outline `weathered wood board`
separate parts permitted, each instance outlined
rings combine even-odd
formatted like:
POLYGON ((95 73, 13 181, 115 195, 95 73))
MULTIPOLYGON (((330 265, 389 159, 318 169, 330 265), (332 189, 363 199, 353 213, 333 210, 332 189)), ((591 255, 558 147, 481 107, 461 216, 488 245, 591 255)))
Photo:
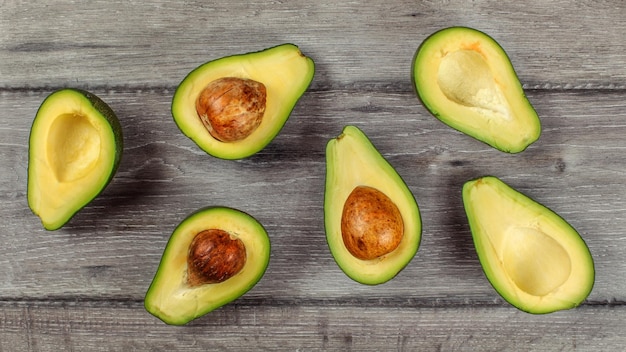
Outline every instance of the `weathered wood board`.
POLYGON ((0 264, 0 351, 119 350, 351 350, 567 350, 620 351, 626 343, 626 261, 626 7, 623 1, 437 1, 283 2, 67 1, 0 1, 0 264), (484 277, 471 240, 460 193, 464 181, 486 174, 495 175, 556 211, 580 231, 595 258, 596 280, 592 293, 580 308, 546 315, 529 315, 504 303, 484 277), (334 262, 324 238, 323 209, 326 143, 350 123, 360 127, 405 180, 420 206, 424 226, 421 247, 412 262, 394 280, 379 286, 363 286, 347 278, 334 262), (259 154, 240 161, 219 160, 204 153, 177 129, 170 112, 171 98, 179 82, 198 64, 224 56, 259 50, 287 42, 294 43, 316 62, 316 76, 278 137, 259 154), (438 29, 457 25, 472 26, 495 37, 507 52, 543 124, 542 138, 522 153, 508 156, 440 123, 418 101, 410 80, 411 60, 421 41, 438 29), (168 327, 143 309, 143 299, 171 231, 188 213, 208 205, 232 206, 254 215, 267 229, 272 242, 271 264, 260 283, 241 299, 183 327, 168 327), (46 232, 27 206, 26 193, 29 130, 38 107, 49 93, 64 86, 88 89, 110 104, 121 120, 126 144, 120 169, 106 190, 59 231, 46 232))

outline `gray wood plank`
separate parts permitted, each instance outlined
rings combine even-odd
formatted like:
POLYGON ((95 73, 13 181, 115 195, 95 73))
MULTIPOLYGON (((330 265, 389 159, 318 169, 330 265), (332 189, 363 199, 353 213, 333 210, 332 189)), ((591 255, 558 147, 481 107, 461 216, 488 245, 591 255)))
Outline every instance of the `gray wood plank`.
POLYGON ((324 305, 268 306, 233 305, 217 310, 185 327, 166 326, 135 305, 111 307, 67 303, 52 305, 32 303, 13 305, 0 304, 0 351, 148 351, 227 351, 301 350, 316 351, 547 351, 621 351, 626 341, 622 326, 626 313, 623 307, 589 307, 548 315, 531 315, 509 308, 489 308, 473 306, 439 308, 324 305))
POLYGON ((625 344, 625 303, 626 153, 626 3, 618 0, 444 1, 273 1, 269 2, 143 1, 54 1, 0 0, 0 291, 0 351, 255 350, 399 350, 500 351, 569 350, 620 351, 625 344), (460 188, 465 180, 485 174, 494 174, 558 212, 578 229, 592 251, 596 266, 596 283, 588 300, 578 309, 541 316, 525 314, 506 304, 487 283, 475 254, 461 201, 460 188), (373 287, 356 284, 338 270, 326 245, 323 226, 324 147, 347 123, 360 126, 403 177, 419 202, 424 226, 422 245, 414 260, 392 282, 373 287), (241 161, 218 160, 203 153, 176 128, 169 111, 173 90, 189 71, 204 62, 224 56, 259 50, 286 42, 295 43, 316 62, 316 77, 279 136, 263 152, 241 161), (520 155, 505 155, 439 123, 418 102, 410 82, 410 62, 420 42, 437 29, 457 25, 473 26, 493 36, 506 50, 544 124, 541 139, 520 155), (265 225, 273 242, 269 270, 256 287, 240 299, 184 327, 167 326, 143 310, 143 299, 170 232, 185 215, 206 205, 227 205, 249 212, 265 225), (90 89, 111 104, 122 120, 126 146, 120 170, 107 190, 59 231, 45 232, 26 203, 27 144, 30 124, 42 99, 54 89, 69 86, 90 89))
POLYGON ((412 57, 419 44, 434 31, 449 26, 464 25, 483 30, 498 40, 508 52, 524 84, 530 88, 624 88, 626 76, 626 6, 622 0, 593 1, 543 0, 524 1, 416 1, 400 0, 390 2, 370 1, 348 2, 325 1, 255 2, 156 1, 146 2, 111 1, 101 2, 72 2, 56 0, 44 4, 28 1, 3 1, 0 16, 0 87, 45 87, 77 84, 85 86, 176 86, 189 71, 204 62, 224 56, 259 50, 286 42, 293 42, 316 61, 318 70, 314 85, 323 87, 376 82, 407 87, 412 57))
POLYGON ((623 199, 626 190, 625 173, 621 165, 625 164, 626 102, 624 93, 528 91, 543 121, 543 134, 538 142, 519 155, 506 155, 451 129, 428 114, 412 93, 364 93, 357 91, 310 91, 304 96, 280 135, 262 153, 241 161, 218 160, 202 152, 176 128, 169 114, 170 91, 130 91, 96 91, 119 113, 126 137, 126 150, 117 176, 104 193, 59 231, 45 232, 26 206, 27 141, 30 122, 45 92, 4 92, 0 101, 0 110, 6 112, 8 126, 0 130, 1 186, 0 263, 0 298, 55 299, 65 297, 107 297, 113 299, 142 299, 153 275, 169 234, 182 218, 199 207, 225 204, 248 212, 264 223, 272 239, 272 258, 267 274, 251 294, 255 298, 307 299, 313 297, 328 299, 403 299, 444 304, 464 302, 485 304, 499 299, 484 277, 473 249, 459 191, 464 181, 486 174, 496 175, 558 212, 579 230, 596 258, 597 280, 589 301, 596 303, 623 302, 626 296, 623 229, 626 221, 623 199), (337 135, 346 123, 360 126, 405 179, 420 205, 424 226, 422 246, 412 263, 393 281, 380 287, 365 287, 348 280, 336 266, 326 246, 323 227, 324 149, 327 140, 337 135))

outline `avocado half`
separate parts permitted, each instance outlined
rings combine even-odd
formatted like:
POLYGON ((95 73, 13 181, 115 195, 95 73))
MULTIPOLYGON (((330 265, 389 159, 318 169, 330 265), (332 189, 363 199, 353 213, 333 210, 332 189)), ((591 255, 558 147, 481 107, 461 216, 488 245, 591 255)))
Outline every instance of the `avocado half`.
MULTIPOLYGON (((362 284, 375 285, 383 283, 395 277, 414 257, 420 244, 422 227, 420 213, 416 200, 407 185, 397 172, 379 152, 363 132, 355 126, 346 126, 341 134, 327 143, 326 152, 326 171, 324 209, 326 238, 330 250, 338 266, 348 277, 362 284), (385 195, 387 199, 396 205, 403 223, 402 238, 393 251, 368 259, 362 259, 354 255, 347 247, 342 229, 350 213, 346 208, 347 201, 356 189, 363 187, 376 190, 385 195)), ((361 207, 369 209, 359 216, 364 222, 371 221, 381 223, 391 221, 389 217, 376 210, 379 204, 374 204, 370 207, 366 204, 361 207)), ((384 232, 386 227, 373 224, 375 231, 384 232)))
POLYGON ((593 287, 595 274, 592 256, 586 244, 577 231, 561 217, 548 208, 512 188, 496 177, 486 176, 465 183, 463 190, 463 200, 478 257, 487 278, 498 293, 508 302, 522 311, 537 314, 547 313, 576 307, 586 299, 593 287))
MULTIPOLYGON (((248 214, 238 210, 226 207, 209 207, 200 209, 187 217, 174 230, 166 246, 154 278, 145 296, 144 304, 147 311, 170 325, 183 325, 238 298, 251 289, 262 278, 269 263, 270 253, 270 241, 265 229, 258 221, 248 214), (206 230, 217 230, 225 232, 234 240, 241 243, 245 249, 244 264, 238 270, 229 272, 229 277, 223 277, 217 282, 191 282, 189 259, 193 252, 191 248, 195 238, 206 230)), ((232 264, 228 262, 229 254, 221 257, 222 253, 232 253, 227 249, 216 248, 214 259, 209 255, 200 258, 206 265, 206 271, 228 272, 232 264)))
POLYGON ((181 131, 207 153, 223 159, 241 159, 252 155, 261 150, 274 139, 286 122, 299 99, 308 88, 314 76, 315 68, 313 60, 305 55, 294 44, 284 44, 261 51, 221 58, 201 65, 186 76, 177 88, 172 101, 172 113, 174 120, 181 131), (266 90, 265 108, 261 122, 253 132, 243 139, 235 141, 225 142, 214 137, 203 124, 196 109, 196 102, 205 88, 212 82, 227 77, 251 80, 262 83, 266 90))
POLYGON ((100 194, 112 179, 117 170, 123 151, 122 128, 113 110, 97 96, 84 90, 68 88, 53 92, 42 103, 32 124, 29 141, 28 183, 27 190, 28 204, 33 213, 39 216, 45 229, 56 230, 68 222, 76 213, 100 194))
POLYGON ((486 34, 477 30, 465 27, 451 27, 436 32, 423 41, 414 57, 412 71, 412 80, 418 96, 425 107, 437 118, 451 127, 504 152, 517 153, 524 150, 539 138, 541 131, 540 120, 535 110, 526 97, 522 86, 507 54, 495 40, 486 34))

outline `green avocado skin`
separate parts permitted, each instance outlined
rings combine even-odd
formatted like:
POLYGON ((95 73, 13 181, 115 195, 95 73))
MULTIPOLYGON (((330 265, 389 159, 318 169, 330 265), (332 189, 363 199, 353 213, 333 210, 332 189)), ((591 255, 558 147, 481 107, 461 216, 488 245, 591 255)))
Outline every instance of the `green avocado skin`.
POLYGON ((462 197, 474 244, 481 266, 490 284, 501 297, 513 306, 522 311, 533 314, 545 314, 577 307, 588 297, 594 285, 595 277, 594 263, 590 250, 582 237, 566 220, 549 208, 513 188, 495 176, 487 175, 467 181, 463 186, 462 197), (532 280, 541 281, 549 268, 559 267, 560 262, 552 260, 563 250, 567 251, 571 265, 571 272, 569 278, 553 289, 539 294, 533 294, 532 280), (515 242, 511 242, 511 228, 519 230, 515 242), (536 232, 549 236, 551 240, 543 238, 537 239, 536 232), (515 270, 511 277, 507 269, 507 265, 515 270), (534 235, 523 237, 523 233, 530 233, 534 235), (493 243, 512 243, 505 246, 493 243), (549 246, 557 242, 558 246, 549 246))
POLYGON ((56 99, 66 93, 71 93, 79 96, 84 99, 86 103, 92 106, 98 113, 101 118, 105 120, 113 135, 115 148, 113 164, 109 174, 105 181, 99 185, 100 189, 96 194, 81 205, 76 207, 72 212, 68 214, 65 220, 52 223, 42 223, 44 229, 51 231, 58 230, 66 224, 83 208, 87 205, 105 189, 115 176, 121 162, 124 146, 123 130, 120 122, 116 114, 111 107, 95 94, 83 89, 70 87, 56 90, 47 96, 42 103, 31 126, 31 133, 29 137, 29 157, 27 181, 28 184, 27 197, 31 211, 37 215, 37 212, 34 210, 30 200, 31 184, 33 178, 38 177, 31 172, 32 161, 35 157, 33 151, 36 144, 40 142, 33 137, 38 120, 47 117, 39 115, 46 101, 56 99))
POLYGON ((380 285, 393 279, 406 267, 416 254, 421 243, 422 227, 421 215, 416 199, 403 179, 394 168, 375 147, 365 133, 358 126, 346 125, 340 135, 329 140, 326 147, 326 170, 324 200, 324 222, 327 244, 332 255, 339 268, 352 280, 365 285, 380 285), (341 226, 343 208, 349 194, 358 186, 369 186, 382 192, 399 208, 404 224, 403 239, 395 250, 378 258, 370 260, 362 260, 357 258, 348 251, 343 241, 341 226))
POLYGON ((309 87, 314 77, 316 67, 313 59, 304 55, 296 44, 284 43, 263 50, 227 56, 206 62, 189 72, 177 87, 172 100, 171 111, 174 121, 181 132, 190 139, 201 149, 208 154, 221 159, 232 160, 247 158, 263 150, 280 132, 288 120, 297 103, 309 87), (263 83, 267 88, 267 102, 276 107, 271 115, 266 109, 262 124, 251 135, 240 141, 223 143, 211 136, 201 124, 195 108, 195 102, 202 89, 213 80, 226 77, 236 77, 250 79, 263 83))
POLYGON ((123 129, 117 115, 109 105, 96 95, 88 91, 75 88, 66 88, 81 94, 90 101, 91 105, 105 118, 110 126, 114 136, 116 148, 117 148, 115 155, 114 164, 111 174, 107 181, 107 185, 110 182, 117 171, 122 158, 124 147, 123 129))
POLYGON ((207 206, 194 211, 179 223, 172 233, 167 243, 154 277, 145 295, 144 304, 145 310, 168 325, 184 325, 213 311, 239 298, 253 288, 262 278, 269 264, 271 248, 270 239, 263 225, 250 215, 240 210, 223 206, 207 206), (190 244, 199 230, 217 228, 236 235, 244 244, 248 253, 246 262, 241 272, 221 283, 211 283, 195 287, 189 286, 186 281, 187 269, 187 256, 190 244))
POLYGON ((527 97, 518 76, 508 55, 501 45, 493 38, 484 32, 473 28, 459 26, 455 26, 438 30, 429 36, 420 44, 413 57, 411 69, 411 81, 415 92, 422 105, 436 118, 450 127, 505 153, 520 153, 541 137, 541 122, 536 111, 527 97), (496 62, 508 83, 506 95, 509 101, 513 101, 516 107, 512 109, 519 116, 514 118, 524 121, 519 125, 507 127, 502 126, 498 129, 492 129, 490 125, 481 122, 469 121, 466 113, 457 113, 449 107, 456 105, 453 101, 439 99, 440 88, 434 78, 426 80, 426 76, 435 77, 440 67, 431 67, 433 61, 432 57, 443 51, 442 47, 456 41, 461 41, 478 43, 485 47, 489 47, 491 53, 495 53, 492 62, 496 62), (462 40, 457 38, 468 38, 462 40))

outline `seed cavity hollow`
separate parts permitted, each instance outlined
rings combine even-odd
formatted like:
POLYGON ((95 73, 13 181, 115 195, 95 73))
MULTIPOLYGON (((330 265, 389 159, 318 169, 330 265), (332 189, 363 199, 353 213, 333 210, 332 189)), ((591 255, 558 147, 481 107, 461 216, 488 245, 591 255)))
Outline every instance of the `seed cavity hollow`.
POLYGON ((512 227, 506 231, 507 237, 503 245, 502 258, 502 263, 507 274, 511 279, 522 291, 535 296, 544 296, 555 290, 565 282, 571 274, 572 266, 570 257, 563 245, 547 234, 535 228, 523 227, 512 227))
POLYGON ((438 71, 437 82, 442 92, 449 100, 474 110, 480 113, 497 116, 502 119, 510 119, 512 115, 506 97, 496 82, 494 75, 487 62, 478 51, 470 49, 465 49, 447 53, 442 59, 438 71))
POLYGON ((80 113, 66 113, 57 117, 50 128, 46 153, 50 165, 58 181, 63 182, 72 182, 86 176, 95 166, 99 160, 102 142, 98 130, 89 120, 87 116, 80 113))

